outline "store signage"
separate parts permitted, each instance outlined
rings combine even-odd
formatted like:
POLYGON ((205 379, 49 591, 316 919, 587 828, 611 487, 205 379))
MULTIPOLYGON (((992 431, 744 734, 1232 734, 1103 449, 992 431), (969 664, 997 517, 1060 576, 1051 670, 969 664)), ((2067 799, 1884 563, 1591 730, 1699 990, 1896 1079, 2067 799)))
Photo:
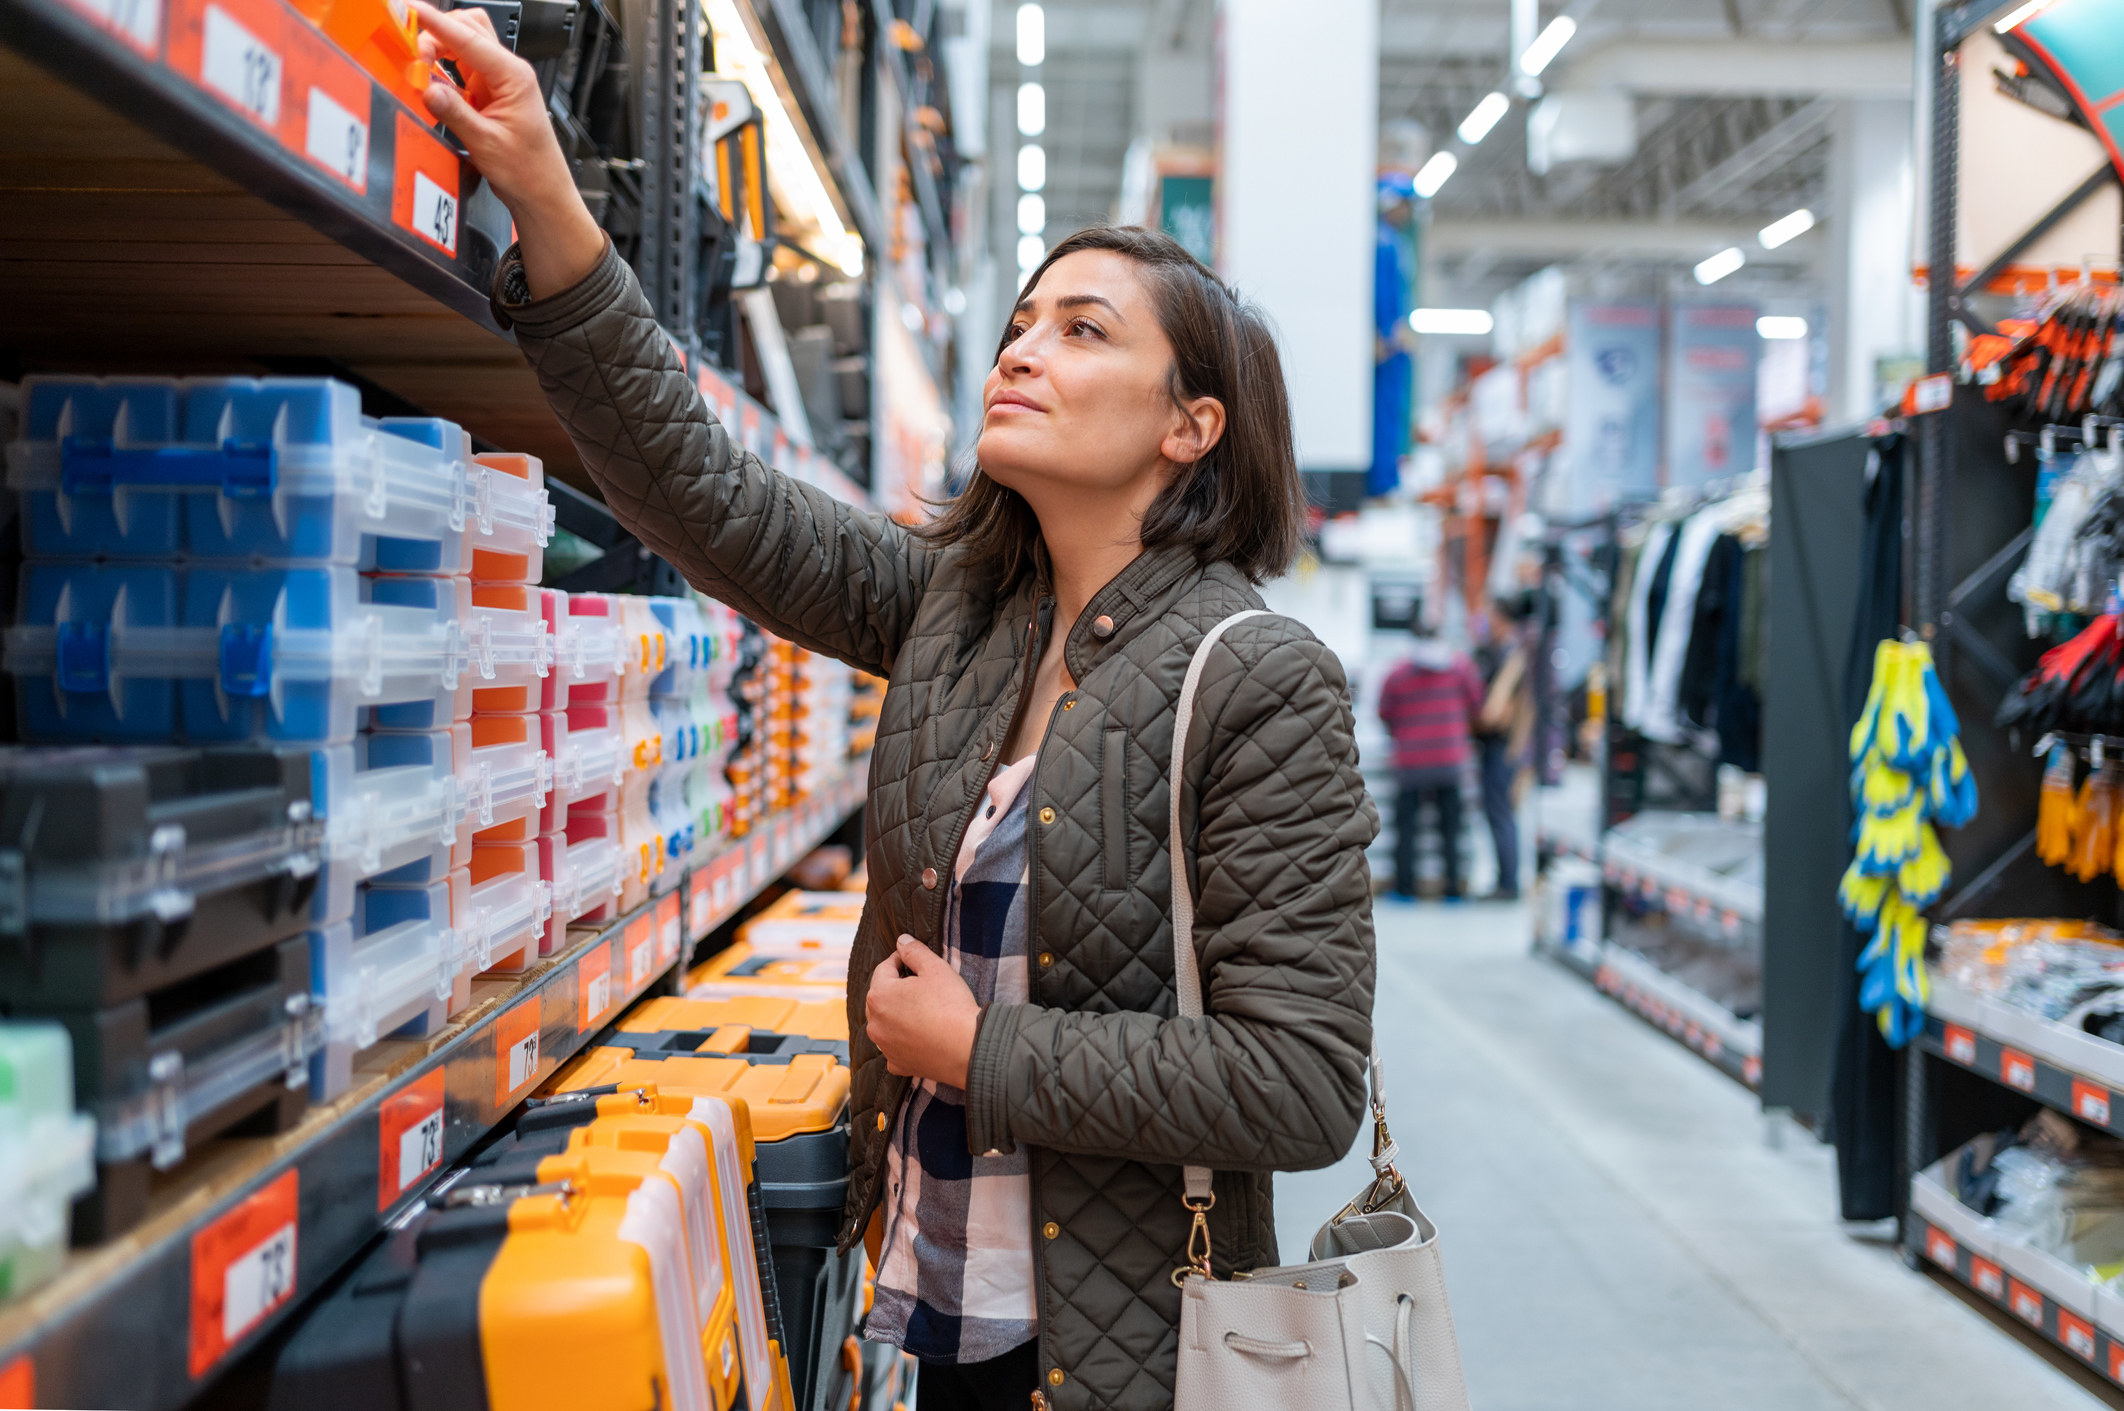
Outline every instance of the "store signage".
POLYGON ((682 945, 683 908, 682 899, 676 891, 660 899, 656 907, 657 959, 659 967, 666 965, 677 959, 682 945))
POLYGON ((2000 1079, 2004 1084, 2025 1092, 2033 1092, 2036 1080, 2035 1064, 2032 1057, 2019 1051, 2002 1048, 2000 1059, 2000 1079))
POLYGON ((1561 490, 1552 489, 1549 509, 1567 515, 1602 512, 1622 500, 1648 498, 1657 492, 1660 451, 1659 391, 1662 329, 1659 305, 1650 301, 1603 303, 1576 302, 1570 305, 1566 340, 1567 380, 1561 490))
POLYGON ((397 225, 451 257, 456 255, 460 220, 460 162, 454 154, 422 126, 402 112, 397 115, 394 131, 395 157, 392 218, 397 225))
POLYGON ((500 1016, 494 1026, 496 1042, 496 1107, 503 1112, 513 1106, 518 1094, 537 1077, 540 1059, 541 999, 534 993, 500 1016))
POLYGON ((2017 1279, 2010 1279, 2008 1303, 2014 1314, 2033 1326, 2041 1328, 2044 1318, 2044 1298, 2039 1292, 2017 1279))
POLYGON ((1946 1025, 1943 1032, 1943 1046, 1947 1057, 1966 1066, 1975 1066, 1977 1059, 1977 1049, 1975 1037, 1972 1031, 1962 1026, 1946 1025))
POLYGON ((425 1176, 439 1165, 443 1158, 445 1071, 439 1066, 388 1097, 379 1106, 378 1211, 385 1211, 425 1176))
POLYGON ((577 965, 578 1009, 578 1033, 586 1033, 597 1027, 613 1003, 611 980, 612 958, 610 940, 602 940, 584 953, 577 965))
POLYGON ((2098 1126, 2109 1126, 2111 1118, 2111 1093, 2106 1087, 2075 1078, 2071 1087, 2071 1109, 2075 1117, 2098 1126))
POLYGON ((2004 1301, 2005 1293, 2005 1277, 1999 1265, 1980 1257, 1972 1256, 1970 1279, 1973 1286, 1993 1299, 2004 1301))
POLYGON ((654 915, 642 915, 627 925, 623 939, 624 949, 627 960, 627 986, 630 993, 644 985, 655 971, 655 958, 658 926, 654 915))
MULTIPOLYGON (((90 17, 145 56, 153 59, 160 45, 163 15, 160 0, 69 0, 74 9, 90 17)), ((29 1404, 25 1401, 8 1404, 29 1404)))
POLYGON ((1957 1261, 1957 1248, 1953 1239, 1938 1228, 1927 1226, 1925 1247, 1927 1257, 1940 1266, 1951 1271, 1955 1268, 1957 1261))
POLYGON ((1758 434, 1756 414, 1757 370, 1762 339, 1755 328, 1759 310, 1755 303, 1683 304, 1671 307, 1666 388, 1666 486, 1694 487, 1751 471, 1756 467, 1758 434))
POLYGON ((290 1168, 204 1227, 192 1238, 189 1356, 189 1371, 195 1381, 210 1371, 230 1349, 294 1296, 297 1270, 298 1172, 290 1168))
POLYGON ((2061 1307, 2057 1315, 2058 1331, 2058 1340, 2070 1350, 2091 1363, 2097 1359, 2097 1345, 2094 1330, 2091 1324, 2061 1307))

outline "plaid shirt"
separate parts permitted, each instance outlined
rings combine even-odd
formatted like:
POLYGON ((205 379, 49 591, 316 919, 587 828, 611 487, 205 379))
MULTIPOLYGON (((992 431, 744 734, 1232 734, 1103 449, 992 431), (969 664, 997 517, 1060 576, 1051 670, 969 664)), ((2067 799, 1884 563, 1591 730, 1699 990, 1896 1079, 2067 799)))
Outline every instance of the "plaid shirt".
MULTIPOLYGON (((865 1325, 865 1337, 898 1345, 921 1360, 939 1363, 986 1362, 1023 1344, 1038 1333, 1031 1244, 1029 1158, 1022 1145, 1012 1154, 970 1155, 963 1090, 918 1079, 901 1109, 888 1158, 885 1225, 874 1302, 865 1325)), ((997 773, 958 854, 946 917, 946 954, 980 1003, 1023 1003, 1029 995, 1027 903, 1028 869, 1026 788, 1035 760, 1029 757, 997 773)))

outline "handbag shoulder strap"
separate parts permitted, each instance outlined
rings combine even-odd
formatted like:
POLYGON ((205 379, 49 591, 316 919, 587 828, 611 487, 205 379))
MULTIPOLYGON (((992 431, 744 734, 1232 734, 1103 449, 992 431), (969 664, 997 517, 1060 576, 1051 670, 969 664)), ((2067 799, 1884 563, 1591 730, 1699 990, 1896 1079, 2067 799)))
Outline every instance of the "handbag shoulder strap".
MULTIPOLYGON (((1180 1017, 1198 1018, 1204 1013, 1199 960, 1194 943, 1194 901, 1187 874, 1181 806, 1185 749, 1200 683, 1211 650, 1230 627, 1253 617, 1274 615, 1260 609, 1235 613, 1213 626, 1197 647, 1183 681, 1177 705, 1169 774, 1169 852, 1175 993, 1180 1017)), ((1380 1139, 1371 1160, 1383 1190, 1390 1173, 1396 1186, 1400 1179, 1393 1164, 1399 1150, 1384 1133, 1383 1067, 1375 1044, 1367 1056, 1372 1102, 1380 1139)), ((1212 1191, 1212 1175, 1207 1167, 1183 1166, 1186 1199, 1192 1203, 1209 1201, 1212 1191)))
MULTIPOLYGON (((1187 873, 1181 807, 1186 741, 1201 680, 1211 650, 1229 628, 1247 619, 1268 614, 1258 609, 1239 612, 1217 623, 1202 639, 1191 660, 1177 701, 1169 779, 1169 846, 1174 974, 1177 1007, 1181 1018, 1197 1018, 1203 1014, 1201 979, 1193 934, 1194 904, 1187 873)), ((1188 1166, 1183 1168, 1187 1196, 1195 1202, 1209 1199, 1213 1180, 1208 1167, 1188 1166)))

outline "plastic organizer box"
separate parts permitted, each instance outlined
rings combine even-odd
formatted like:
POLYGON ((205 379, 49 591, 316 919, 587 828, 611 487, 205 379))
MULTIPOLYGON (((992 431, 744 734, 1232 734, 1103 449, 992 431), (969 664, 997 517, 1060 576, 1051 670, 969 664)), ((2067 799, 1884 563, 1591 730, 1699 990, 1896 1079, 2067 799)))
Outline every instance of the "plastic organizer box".
POLYGON ((312 752, 298 749, 73 746, 0 748, 0 995, 15 1012, 108 1005, 165 987, 301 932, 317 885, 324 844, 323 817, 314 805, 312 752))
POLYGON ((527 457, 475 459, 459 426, 436 418, 365 418, 356 389, 334 380, 307 378, 96 378, 43 376, 27 378, 21 436, 8 447, 7 485, 22 496, 23 546, 30 557, 332 564, 389 572, 469 575, 482 551, 524 573, 552 536, 554 514, 535 461, 527 457))
POLYGON ((417 730, 447 725, 470 714, 470 691, 506 672, 535 676, 549 669, 552 643, 537 615, 475 608, 463 579, 365 576, 347 567, 231 568, 32 563, 25 569, 17 624, 7 632, 5 667, 15 678, 22 733, 36 741, 331 743, 351 739, 359 726, 417 730))
POLYGON ((66 1029, 52 1022, 0 1023, 0 1299, 18 1296, 57 1274, 69 1245, 70 1203, 94 1187, 94 1120, 74 1111, 71 1046, 66 1029))

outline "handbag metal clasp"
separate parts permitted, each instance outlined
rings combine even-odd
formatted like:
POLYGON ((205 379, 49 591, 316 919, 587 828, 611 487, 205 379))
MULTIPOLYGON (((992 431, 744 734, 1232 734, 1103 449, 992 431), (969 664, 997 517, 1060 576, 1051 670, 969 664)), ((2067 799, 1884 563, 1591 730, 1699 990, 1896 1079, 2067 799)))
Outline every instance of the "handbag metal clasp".
POLYGON ((1179 1287, 1190 1274, 1198 1274, 1206 1280, 1214 1278, 1211 1269, 1211 1245, 1207 1216, 1215 1203, 1215 1195, 1211 1194, 1199 1201, 1183 1195, 1183 1202, 1193 1215, 1187 1248, 1187 1263, 1173 1270, 1171 1277, 1175 1286, 1179 1287))
POLYGON ((1384 1105, 1375 1095, 1371 1103, 1373 1117, 1374 1141, 1371 1162, 1375 1173, 1373 1181, 1334 1217, 1331 1224, 1351 1216, 1376 1213, 1398 1200, 1406 1190, 1406 1183, 1396 1164, 1399 1149, 1388 1129, 1384 1105))

